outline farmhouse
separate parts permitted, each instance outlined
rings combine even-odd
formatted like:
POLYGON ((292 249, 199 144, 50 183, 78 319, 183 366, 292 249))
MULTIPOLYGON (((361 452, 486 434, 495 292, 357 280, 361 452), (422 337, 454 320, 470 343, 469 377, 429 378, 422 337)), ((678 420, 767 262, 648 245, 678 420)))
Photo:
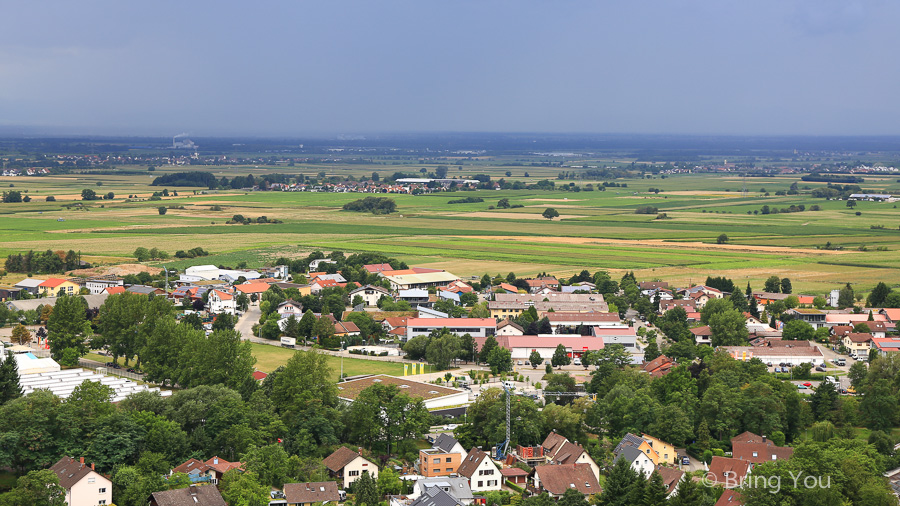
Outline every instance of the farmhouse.
POLYGON ((425 289, 449 284, 459 279, 457 276, 445 271, 423 272, 417 273, 411 270, 399 271, 383 272, 382 275, 389 281, 392 290, 425 289))

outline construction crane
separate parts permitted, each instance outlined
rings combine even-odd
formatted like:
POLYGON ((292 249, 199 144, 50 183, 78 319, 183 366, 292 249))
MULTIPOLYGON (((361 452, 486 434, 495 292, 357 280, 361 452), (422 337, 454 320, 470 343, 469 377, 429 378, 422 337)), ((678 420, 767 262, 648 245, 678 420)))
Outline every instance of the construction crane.
MULTIPOLYGON (((506 429, 505 440, 501 443, 497 445, 495 455, 495 460, 503 460, 509 450, 509 446, 511 439, 511 421, 510 398, 514 392, 504 384, 500 383, 505 393, 506 411, 506 429)), ((589 396, 596 401, 596 394, 591 394, 584 392, 544 392, 544 396, 567 397, 565 396, 574 397, 589 396)), ((525 394, 516 394, 520 396, 525 394)))

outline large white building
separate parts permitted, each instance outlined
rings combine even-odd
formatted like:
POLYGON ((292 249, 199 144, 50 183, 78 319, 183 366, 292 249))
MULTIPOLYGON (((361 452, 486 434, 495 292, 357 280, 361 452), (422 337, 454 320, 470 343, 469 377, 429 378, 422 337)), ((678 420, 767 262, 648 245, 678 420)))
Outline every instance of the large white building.
POLYGON ((392 290, 425 289, 433 287, 446 285, 459 279, 458 276, 445 271, 429 272, 422 272, 414 273, 410 271, 398 271, 401 272, 410 272, 407 274, 392 274, 388 273, 383 276, 389 281, 392 290))
POLYGON ((465 405, 469 403, 468 391, 425 383, 405 378, 385 375, 376 375, 354 380, 345 381, 338 384, 338 395, 345 403, 352 403, 361 392, 371 386, 377 384, 397 386, 401 392, 415 398, 422 398, 425 406, 429 411, 440 410, 440 409, 465 405))
POLYGON ((432 331, 446 328, 452 333, 459 336, 469 333, 474 338, 490 336, 496 334, 497 321, 492 318, 409 318, 407 321, 407 340, 420 335, 429 335, 432 331))
MULTIPOLYGON (((528 360, 532 351, 537 351, 545 361, 549 361, 559 345, 563 345, 569 358, 579 358, 587 351, 597 351, 604 348, 604 338, 586 337, 578 335, 552 335, 524 336, 502 335, 495 337, 499 346, 510 350, 512 360, 528 360)), ((479 351, 483 346, 486 338, 475 338, 479 351)))

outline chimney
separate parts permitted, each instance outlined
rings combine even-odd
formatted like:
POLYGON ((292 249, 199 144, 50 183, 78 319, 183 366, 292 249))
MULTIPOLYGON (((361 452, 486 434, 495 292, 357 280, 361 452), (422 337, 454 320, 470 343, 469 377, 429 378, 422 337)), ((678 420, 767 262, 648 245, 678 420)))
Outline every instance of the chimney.
POLYGON ((762 438, 762 442, 765 443, 767 442, 767 436, 763 435, 762 438))
POLYGON ((93 463, 91 463, 91 470, 94 471, 95 469, 95 464, 93 463))
POLYGON ((361 447, 358 447, 358 454, 360 455, 362 454, 362 450, 361 447))
POLYGON ((84 457, 80 457, 80 464, 83 465, 84 465, 85 461, 84 462, 84 457))

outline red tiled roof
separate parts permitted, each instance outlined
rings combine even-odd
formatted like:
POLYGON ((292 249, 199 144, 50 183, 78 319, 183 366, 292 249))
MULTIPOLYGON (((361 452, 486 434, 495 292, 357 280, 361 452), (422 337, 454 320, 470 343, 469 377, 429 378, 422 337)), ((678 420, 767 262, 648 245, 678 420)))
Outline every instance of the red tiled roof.
POLYGON ((123 286, 112 286, 114 287, 109 287, 105 288, 105 292, 110 295, 117 294, 125 293, 126 291, 125 287, 123 286))
POLYGON ((772 442, 767 440, 766 442, 738 442, 733 444, 733 457, 740 460, 748 461, 754 463, 760 463, 780 459, 785 460, 791 458, 794 452, 793 448, 776 446, 772 442))
POLYGON ((745 460, 741 460, 733 458, 714 456, 709 466, 709 470, 706 476, 708 480, 721 485, 727 488, 736 488, 740 486, 742 481, 746 476, 750 469, 751 463, 745 460))
POLYGON ((702 336, 711 336, 711 330, 709 326, 703 326, 690 329, 690 330, 694 335, 699 337, 702 336))
POLYGON ((213 290, 213 292, 217 295, 220 300, 231 300, 233 299, 233 295, 229 293, 219 290, 213 290))
POLYGON ((346 447, 342 446, 322 461, 323 465, 330 470, 334 472, 338 472, 358 457, 360 457, 360 454, 346 447))
POLYGON ((550 464, 537 466, 535 470, 542 488, 555 495, 563 495, 568 488, 574 488, 584 494, 596 494, 602 491, 589 464, 550 464))
POLYGON ((219 473, 223 474, 228 471, 232 469, 242 469, 242 463, 238 462, 229 462, 216 456, 215 456, 204 463, 210 468, 219 473))
POLYGON ((252 374, 253 378, 257 381, 259 381, 263 380, 267 377, 267 373, 260 371, 254 371, 252 374))
POLYGON ((59 286, 67 281, 66 279, 56 278, 49 278, 40 284, 39 287, 54 288, 59 286))

